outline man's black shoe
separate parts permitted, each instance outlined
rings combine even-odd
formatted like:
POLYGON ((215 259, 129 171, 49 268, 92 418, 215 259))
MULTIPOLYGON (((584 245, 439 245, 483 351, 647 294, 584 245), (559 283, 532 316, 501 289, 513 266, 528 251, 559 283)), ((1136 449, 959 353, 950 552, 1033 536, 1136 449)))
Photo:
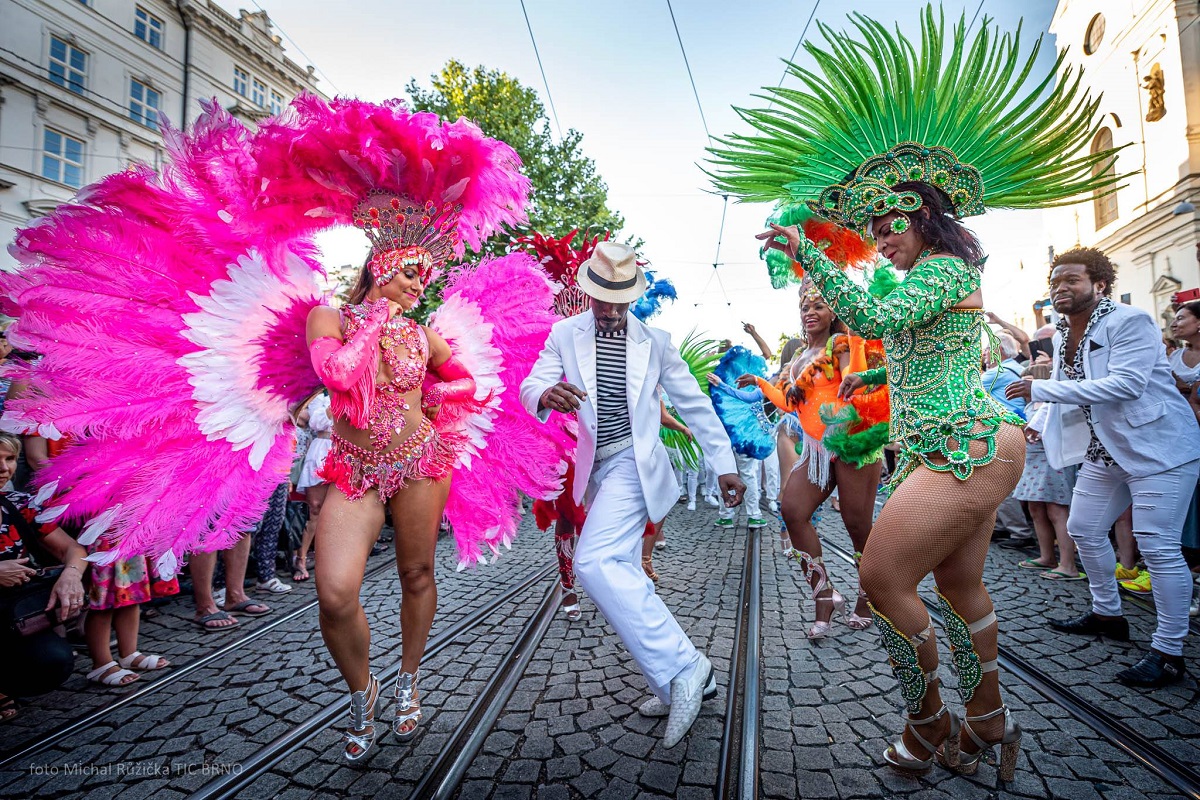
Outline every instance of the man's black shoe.
POLYGON ((1128 686, 1151 688, 1159 688, 1178 682, 1184 678, 1187 673, 1182 658, 1165 656, 1152 650, 1132 667, 1117 673, 1115 677, 1118 682, 1128 686))
POLYGON ((1033 537, 1027 537, 1013 538, 1011 537, 998 542, 1000 547, 1011 549, 1026 549, 1036 547, 1036 539, 1033 537))
POLYGON ((1129 628, 1127 620, 1123 617, 1111 619, 1102 619, 1089 611, 1080 617, 1070 620, 1048 620, 1048 626, 1057 631, 1073 634, 1102 636, 1115 641, 1129 642, 1129 628))

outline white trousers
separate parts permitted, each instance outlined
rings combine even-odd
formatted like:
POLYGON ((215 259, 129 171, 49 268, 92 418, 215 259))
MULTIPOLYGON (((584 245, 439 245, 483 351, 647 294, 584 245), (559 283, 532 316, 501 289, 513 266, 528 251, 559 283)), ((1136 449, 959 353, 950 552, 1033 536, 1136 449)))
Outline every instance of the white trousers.
POLYGON ((699 659, 699 653, 655 591, 654 585, 641 567, 642 536, 648 516, 641 483, 637 472, 634 451, 631 447, 595 465, 588 493, 592 498, 576 549, 574 568, 579 583, 617 633, 643 673, 651 691, 665 703, 669 703, 670 681, 699 659))
POLYGON ((763 465, 765 493, 768 503, 780 500, 781 480, 781 475, 779 461, 778 457, 774 454, 763 460, 763 465))
POLYGON ((676 480, 679 486, 679 493, 681 497, 686 496, 689 501, 695 501, 697 497, 698 486, 699 482, 699 472, 695 470, 685 469, 674 469, 676 480))
POLYGON ((1109 530, 1119 515, 1133 503, 1133 532, 1151 577, 1151 586, 1158 622, 1151 644, 1156 649, 1169 655, 1182 655, 1183 643, 1189 629, 1188 609, 1191 597, 1192 578, 1180 546, 1183 521, 1200 473, 1200 459, 1163 472, 1140 478, 1133 477, 1118 466, 1108 467, 1086 460, 1079 470, 1068 521, 1068 532, 1075 543, 1088 577, 1094 614, 1121 616, 1122 606, 1115 574, 1116 557, 1108 536, 1109 530))
MULTIPOLYGON (((734 453, 739 475, 746 486, 743 505, 749 517, 761 518, 760 499, 761 499, 760 476, 762 461, 734 453)), ((724 498, 718 497, 722 502, 719 512, 719 517, 723 519, 736 519, 740 507, 729 508, 724 506, 723 502, 724 498)))

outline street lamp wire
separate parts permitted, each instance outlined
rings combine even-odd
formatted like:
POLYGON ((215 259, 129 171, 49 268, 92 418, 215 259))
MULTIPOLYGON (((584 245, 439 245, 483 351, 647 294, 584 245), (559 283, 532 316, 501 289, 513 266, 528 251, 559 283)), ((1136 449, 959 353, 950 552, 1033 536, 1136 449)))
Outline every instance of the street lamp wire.
POLYGON ((526 8, 524 0, 521 0, 520 4, 531 40, 535 55, 546 93, 548 103, 553 117, 560 141, 564 138, 559 120, 549 87, 548 81, 538 47, 526 8))

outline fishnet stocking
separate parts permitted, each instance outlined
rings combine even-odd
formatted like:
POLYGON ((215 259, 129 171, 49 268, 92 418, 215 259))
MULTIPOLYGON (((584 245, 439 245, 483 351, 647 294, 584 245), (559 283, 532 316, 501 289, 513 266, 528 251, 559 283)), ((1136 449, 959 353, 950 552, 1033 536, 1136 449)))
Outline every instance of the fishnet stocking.
MULTIPOLYGON (((860 580, 873 606, 890 619, 901 633, 911 637, 921 632, 929 622, 928 612, 918 596, 917 586, 932 570, 939 589, 968 624, 985 616, 994 608, 981 579, 997 507, 1015 488, 1024 466, 1025 440, 1019 427, 1004 424, 996 436, 996 459, 979 468, 966 481, 921 467, 904 480, 887 501, 872 530, 860 567, 860 580)), ((997 674, 989 671, 968 707, 968 714, 977 715, 1000 706, 997 674)), ((996 625, 976 633, 973 640, 981 662, 997 658, 996 625)), ((931 638, 917 650, 923 671, 930 672, 939 664, 935 638, 931 638)), ((935 714, 942 705, 936 682, 929 687, 920 718, 935 714)), ((999 735, 990 725, 1004 726, 1002 716, 974 727, 978 735, 991 740, 999 735)), ((905 741, 914 754, 924 749, 907 735, 905 741)), ((949 722, 942 719, 938 727, 944 731, 949 722)), ((933 730, 923 732, 929 739, 933 730)))

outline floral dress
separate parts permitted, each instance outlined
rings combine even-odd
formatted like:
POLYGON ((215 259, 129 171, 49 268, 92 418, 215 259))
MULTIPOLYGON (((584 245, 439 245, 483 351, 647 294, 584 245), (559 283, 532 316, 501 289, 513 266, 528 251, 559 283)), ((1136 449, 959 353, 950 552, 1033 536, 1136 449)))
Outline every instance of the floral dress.
MULTIPOLYGON (((112 610, 143 603, 156 598, 178 594, 180 589, 177 578, 173 576, 168 580, 161 580, 151 571, 149 562, 143 555, 133 558, 116 561, 109 565, 93 564, 89 571, 89 609, 96 611, 112 610)), ((112 549, 113 545, 106 543, 102 539, 88 548, 89 553, 102 552, 112 549)))

